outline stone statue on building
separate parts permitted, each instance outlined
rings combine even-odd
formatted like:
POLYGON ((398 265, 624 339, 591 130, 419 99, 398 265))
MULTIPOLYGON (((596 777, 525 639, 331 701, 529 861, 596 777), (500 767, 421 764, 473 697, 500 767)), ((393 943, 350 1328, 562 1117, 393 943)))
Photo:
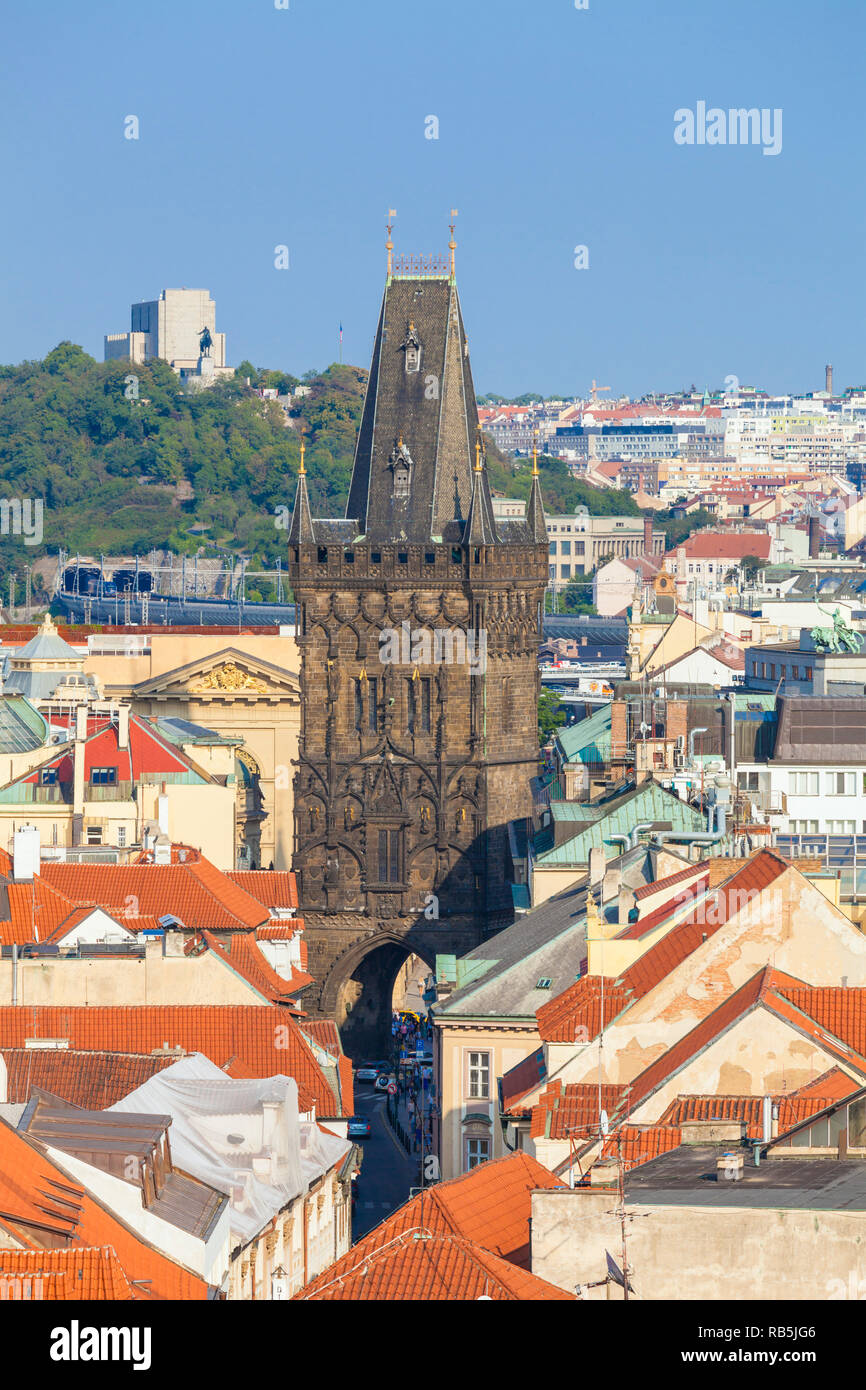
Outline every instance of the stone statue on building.
POLYGON ((832 614, 818 605, 819 611, 832 618, 832 627, 815 626, 810 632, 810 636, 817 650, 825 649, 827 652, 838 653, 846 652, 859 653, 863 644, 863 635, 849 627, 837 606, 832 614))

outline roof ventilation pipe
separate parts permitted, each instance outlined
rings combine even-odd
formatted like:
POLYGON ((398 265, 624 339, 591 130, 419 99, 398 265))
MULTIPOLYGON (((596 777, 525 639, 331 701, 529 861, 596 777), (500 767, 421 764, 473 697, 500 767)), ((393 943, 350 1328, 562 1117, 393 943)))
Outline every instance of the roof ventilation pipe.
POLYGON ((633 827, 629 834, 628 848, 631 849, 637 847, 637 837, 641 831, 652 829, 653 823, 647 822, 639 823, 633 827))
POLYGON ((690 762, 694 763, 695 757, 695 740, 698 735, 708 732, 706 727, 692 729, 689 734, 689 742, 690 762))

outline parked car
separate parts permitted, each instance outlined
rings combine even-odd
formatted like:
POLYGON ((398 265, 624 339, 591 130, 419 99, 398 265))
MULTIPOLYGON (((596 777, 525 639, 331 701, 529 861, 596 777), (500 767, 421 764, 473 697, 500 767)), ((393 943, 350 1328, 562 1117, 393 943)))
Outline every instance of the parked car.
POLYGON ((369 1138, 371 1135, 371 1123, 369 1119, 363 1116, 353 1116, 348 1120, 347 1129, 347 1137, 351 1139, 358 1139, 369 1138))
POLYGON ((360 1082, 375 1082, 377 1078, 382 1072, 388 1070, 389 1064, 387 1061, 375 1061, 365 1062, 360 1065, 356 1071, 355 1075, 355 1079, 360 1082))

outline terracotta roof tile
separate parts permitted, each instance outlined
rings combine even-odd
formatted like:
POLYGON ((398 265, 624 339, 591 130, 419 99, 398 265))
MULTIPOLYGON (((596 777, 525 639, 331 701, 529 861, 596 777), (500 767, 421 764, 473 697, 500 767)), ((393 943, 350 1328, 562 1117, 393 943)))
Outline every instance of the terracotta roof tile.
POLYGON ((133 865, 44 863, 39 877, 61 893, 75 905, 90 903, 103 907, 106 911, 128 915, 131 903, 137 916, 158 917, 172 912, 190 929, 231 930, 252 929, 268 921, 268 914, 262 905, 202 856, 192 862, 168 865, 133 865))
POLYGON ((532 1111, 531 1137, 557 1140, 588 1137, 600 1133, 600 1109, 605 1110, 610 1121, 625 1117, 623 1106, 627 1099, 627 1087, 617 1084, 603 1084, 600 1089, 597 1083, 574 1083, 564 1086, 561 1081, 557 1081, 547 1088, 532 1111))
MULTIPOLYGON (((762 851, 732 874, 720 887, 712 900, 703 900, 685 920, 675 926, 616 979, 606 980, 604 989, 605 1026, 635 1000, 643 997, 724 924, 729 917, 792 866, 774 852, 762 851)), ((601 993, 600 976, 583 976, 564 992, 538 1010, 536 1015, 541 1039, 550 1042, 572 1042, 579 1035, 591 1039, 597 1035, 601 1025, 601 993)), ((639 937, 678 908, 665 903, 654 913, 631 925, 622 935, 632 934, 637 929, 639 937)))
POLYGON ((0 1006, 0 1047, 22 1047, 26 1038, 66 1038, 73 1049, 146 1054, 158 1049, 180 1047, 187 1052, 201 1052, 222 1069, 234 1061, 243 1071, 229 1074, 262 1077, 284 1074, 297 1080, 302 1111, 315 1105, 319 1117, 336 1118, 352 1111, 344 1111, 290 1012, 276 1006, 224 1005, 162 1006, 0 1006))
MULTIPOLYGON (((424 1196, 418 1195, 403 1205, 307 1286, 299 1297, 305 1297, 349 1271, 402 1233, 422 1226, 436 1235, 469 1241, 508 1264, 510 1270, 528 1271, 530 1266, 529 1233, 532 1190, 559 1188, 563 1185, 545 1168, 527 1154, 518 1151, 505 1158, 481 1164, 469 1173, 426 1189, 424 1196)), ((405 1291, 401 1297, 420 1296, 405 1291)), ((466 1286, 458 1281, 454 1286, 458 1289, 466 1286)))
POLYGON ((679 547, 688 559, 731 559, 740 560, 749 555, 765 560, 769 558, 770 550, 770 537, 768 533, 716 533, 704 531, 694 533, 679 547))
POLYGON ((617 1132, 617 1136, 607 1140, 603 1146, 601 1158, 622 1156, 626 1172, 678 1147, 681 1142, 681 1129, 676 1126, 659 1124, 651 1126, 640 1126, 624 1125, 617 1132))
POLYGON ((0 1120, 0 1224, 26 1245, 40 1247, 47 1239, 61 1240, 83 1247, 112 1247, 138 1297, 164 1299, 202 1299, 208 1297, 207 1283, 148 1245, 46 1156, 39 1144, 0 1120))
POLYGON ((295 1298, 334 1301, 468 1301, 486 1297, 495 1301, 546 1301, 573 1300, 573 1295, 494 1255, 478 1244, 449 1234, 431 1233, 423 1228, 378 1251, 328 1281, 329 1271, 295 1298))
POLYGON ((7 1102, 12 1103, 27 1103, 33 1089, 38 1088, 80 1107, 91 1109, 105 1109, 124 1097, 155 1074, 174 1062, 176 1058, 59 1049, 3 1048, 0 1053, 7 1069, 7 1102))
POLYGON ((271 910, 278 909, 298 909, 296 875, 290 871, 272 871, 236 871, 227 873, 226 877, 230 879, 258 902, 271 910))
POLYGON ((230 966, 270 1003, 286 1005, 292 1004, 298 991, 313 983, 312 977, 299 970, 294 970, 291 979, 285 979, 279 975, 262 953, 252 934, 235 932, 229 937, 228 950, 210 931, 203 931, 202 936, 210 949, 225 958, 230 966))
POLYGON ((330 1019, 305 1020, 300 1026, 302 1032, 308 1035, 322 1047, 336 1057, 343 1055, 342 1045, 338 1029, 335 1021, 330 1019))
POLYGON ((635 902, 640 902, 663 891, 676 888, 682 884, 703 876, 708 873, 705 864, 697 862, 679 871, 656 880, 642 885, 634 891, 635 902))
POLYGON ((135 1294, 113 1248, 76 1246, 71 1248, 47 1250, 22 1250, 0 1249, 0 1285, 5 1291, 5 1297, 52 1302, 56 1301, 105 1300, 118 1301, 135 1299, 135 1294))
POLYGON ((502 1112, 514 1115, 529 1114, 529 1107, 520 1107, 519 1101, 537 1088, 544 1080, 547 1074, 545 1051, 543 1047, 535 1051, 512 1068, 502 1078, 502 1112))
POLYGON ((614 980, 605 980, 603 988, 600 977, 584 975, 561 994, 537 1010, 536 1017, 540 1038, 547 1042, 564 1042, 587 1041, 597 1036, 603 1021, 605 1027, 633 1002, 633 994, 614 980))

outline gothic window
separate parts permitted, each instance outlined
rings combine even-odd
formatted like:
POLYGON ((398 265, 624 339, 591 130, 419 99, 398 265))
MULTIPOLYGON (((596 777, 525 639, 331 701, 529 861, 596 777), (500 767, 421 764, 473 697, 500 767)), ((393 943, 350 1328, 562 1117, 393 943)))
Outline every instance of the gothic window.
POLYGON ((382 883, 396 883, 401 881, 400 866, 400 831, 392 829, 379 829, 377 840, 377 882, 382 883))
POLYGON ((431 680, 427 677, 408 680, 408 728, 410 733, 414 735, 431 732, 432 723, 431 710, 431 680))
POLYGON ((378 698, 378 678, 363 680, 359 679, 355 680, 355 729, 361 733, 369 731, 377 732, 379 727, 378 698))

